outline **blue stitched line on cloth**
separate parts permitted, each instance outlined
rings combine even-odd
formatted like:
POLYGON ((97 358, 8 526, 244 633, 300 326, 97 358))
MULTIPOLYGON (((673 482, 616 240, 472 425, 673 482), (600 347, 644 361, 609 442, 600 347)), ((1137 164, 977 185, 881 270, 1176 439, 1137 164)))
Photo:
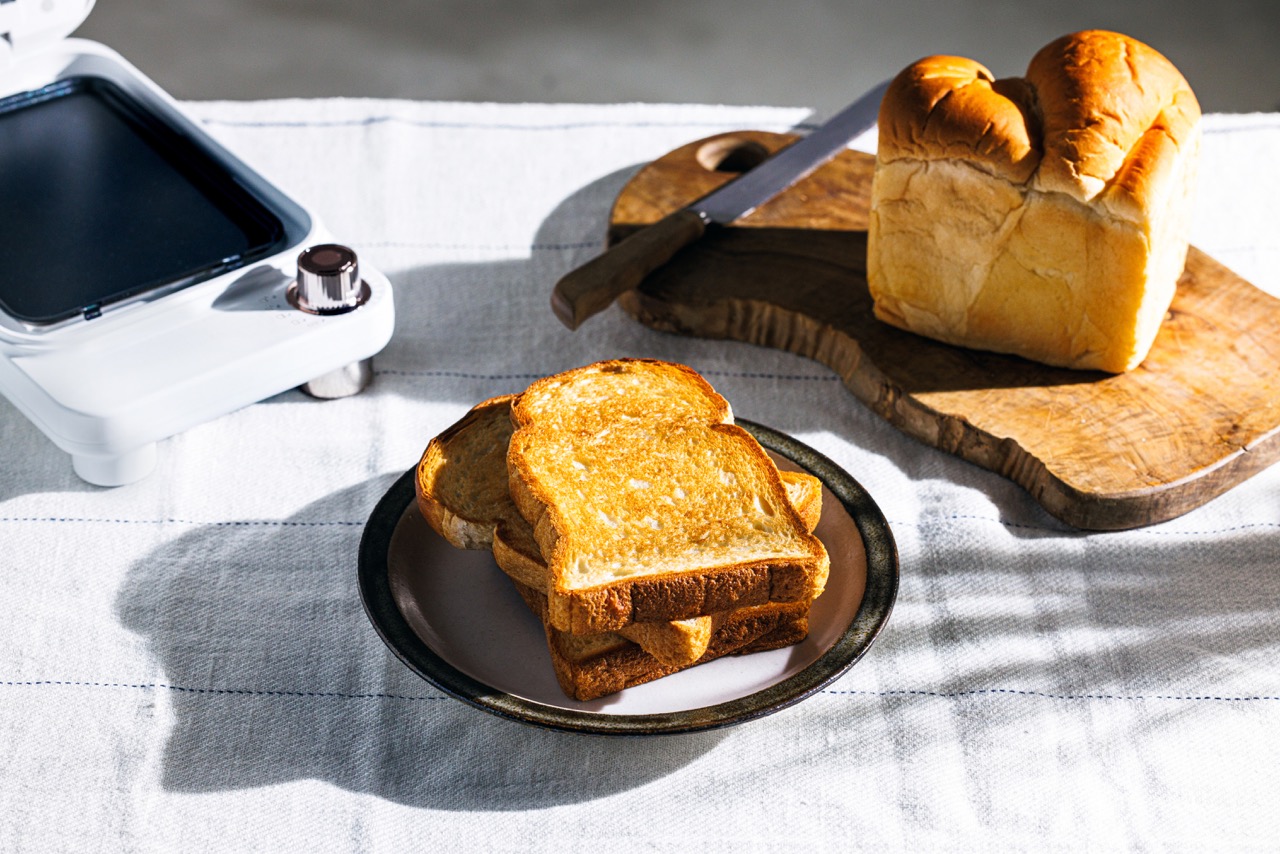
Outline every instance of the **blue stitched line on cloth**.
MULTIPOLYGON (((1243 696, 1144 694, 1068 694, 1004 688, 992 688, 945 692, 911 689, 877 691, 861 690, 824 690, 819 693, 835 696, 866 696, 879 697, 912 696, 948 699, 989 696, 1020 696, 1044 699, 1074 701, 1118 701, 1133 702, 1170 701, 1235 703, 1280 701, 1280 696, 1264 695, 1243 696)), ((205 688, 156 683, 137 683, 61 680, 6 680, 0 682, 4 687, 69 687, 120 688, 146 690, 166 690, 183 693, 199 694, 344 699, 384 699, 418 701, 436 701, 449 699, 443 695, 425 696, 401 695, 378 692, 365 693, 255 689, 205 688)))
MULTIPOLYGON (((687 120, 653 121, 619 121, 599 120, 542 125, 532 124, 422 120, 390 115, 350 119, 337 119, 325 121, 274 121, 221 119, 209 117, 200 119, 203 124, 245 128, 309 128, 360 127, 392 123, 431 129, 531 131, 535 132, 548 131, 587 130, 611 128, 629 128, 640 129, 694 127, 725 128, 728 121, 687 120)), ((811 130, 819 126, 812 123, 801 123, 787 126, 794 129, 811 130)))
MULTIPOLYGON (((0 523, 88 523, 134 525, 156 525, 171 524, 227 527, 363 527, 367 522, 336 520, 328 521, 254 520, 205 521, 173 518, 159 519, 132 519, 50 516, 0 516, 0 523)), ((909 522, 890 519, 890 525, 922 527, 931 523, 960 520, 991 523, 1008 528, 1087 536, 1091 532, 1078 532, 970 515, 952 514, 909 522)), ((1255 522, 1214 529, 1183 531, 1179 530, 1165 531, 1138 529, 1127 533, 1151 536, 1205 536, 1236 532, 1258 528, 1280 528, 1280 523, 1255 522)))
POLYGON ((221 527, 252 527, 259 526, 282 527, 363 527, 366 522, 337 520, 333 521, 249 520, 205 521, 174 518, 156 519, 132 519, 50 516, 0 517, 0 522, 18 523, 27 522, 57 522, 148 525, 176 524, 221 527))
POLYGON ((943 692, 907 689, 882 691, 844 690, 829 690, 821 692, 836 695, 859 695, 884 697, 899 696, 920 696, 953 699, 976 696, 1005 695, 1014 695, 1057 700, 1087 701, 1096 700, 1141 702, 1152 701, 1240 702, 1278 701, 1280 696, 1263 695, 1234 697, 1210 695, 1177 695, 1155 694, 1151 695, 1081 694, 1065 694, 1028 690, 1000 688, 990 688, 943 692))
MULTIPOLYGON (((1168 531, 1141 529, 1132 530, 1126 533, 1154 536, 1178 536, 1218 534, 1235 532, 1255 528, 1280 528, 1280 523, 1262 522, 1255 522, 1236 525, 1218 529, 1191 531, 1176 530, 1168 531)), ((1012 522, 973 515, 959 514, 950 514, 921 520, 911 523, 918 527, 931 522, 964 520, 994 523, 1011 528, 1059 533, 1058 529, 1021 523, 1012 522)), ((901 521, 891 521, 892 526, 909 524, 901 521)), ((1076 533, 1087 536, 1092 532, 1061 532, 1063 533, 1076 533)))
POLYGON ((375 375, 419 377, 431 377, 455 379, 484 380, 489 381, 518 379, 523 380, 537 380, 548 375, 544 373, 481 374, 458 371, 419 371, 400 369, 381 369, 375 368, 375 375))
MULTIPOLYGON (((388 123, 398 123, 421 128, 529 131, 555 131, 610 128, 630 128, 725 127, 726 121, 648 121, 624 120, 614 121, 602 120, 540 125, 529 125, 514 123, 501 123, 423 120, 391 115, 384 115, 352 119, 338 119, 327 121, 243 121, 207 117, 200 119, 203 124, 231 127, 256 128, 360 127, 388 123)), ((1260 124, 1246 127, 1220 127, 1203 129, 1204 134, 1223 134, 1280 129, 1280 124, 1260 124)), ((803 122, 790 127, 801 130, 815 130, 819 125, 811 122, 803 122)))
POLYGON ((445 700, 446 696, 416 696, 381 693, 357 693, 252 689, 235 689, 203 688, 173 685, 162 683, 128 683, 62 680, 35 680, 23 681, 9 680, 0 683, 7 687, 36 687, 51 686, 74 687, 117 688, 152 690, 161 689, 184 693, 230 695, 270 696, 349 699, 364 699, 427 700, 445 700))

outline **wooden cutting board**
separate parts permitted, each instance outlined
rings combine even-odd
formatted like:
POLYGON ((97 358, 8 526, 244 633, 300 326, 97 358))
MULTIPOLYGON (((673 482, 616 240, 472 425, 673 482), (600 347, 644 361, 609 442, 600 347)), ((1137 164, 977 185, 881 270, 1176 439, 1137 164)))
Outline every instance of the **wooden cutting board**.
MULTIPOLYGON (((912 437, 1012 479, 1059 519, 1083 529, 1120 530, 1174 518, 1206 502, 1280 459, 1280 303, 1201 252, 1191 248, 1178 293, 1149 356, 1139 368, 1121 376, 1053 368, 1021 359, 948 346, 875 321, 865 278, 867 210, 874 159, 849 150, 730 228, 714 229, 621 299, 625 310, 655 329, 702 337, 732 339, 794 352, 830 366, 854 396, 912 437)), ((752 131, 719 135, 688 144, 645 167, 623 188, 612 210, 608 234, 610 244, 696 199, 791 140, 792 136, 752 131)))

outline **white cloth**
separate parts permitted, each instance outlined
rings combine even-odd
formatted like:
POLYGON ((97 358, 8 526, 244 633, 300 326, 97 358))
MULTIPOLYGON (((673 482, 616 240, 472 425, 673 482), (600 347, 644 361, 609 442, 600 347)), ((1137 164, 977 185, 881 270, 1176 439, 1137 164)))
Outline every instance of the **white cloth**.
MULTIPOLYGON (((806 110, 653 105, 527 106, 328 100, 191 104, 213 134, 319 210, 332 231, 392 278, 399 319, 369 392, 324 404, 290 391, 163 442, 158 471, 135 485, 106 491, 78 482, 67 458, 3 400, 0 414, 0 851, 112 851, 705 850, 1185 850, 1270 848, 1280 840, 1280 556, 1280 466, 1268 470, 1204 507, 1161 526, 1093 535, 1065 529, 1006 480, 908 439, 859 404, 823 365, 759 347, 657 334, 612 308, 571 335, 550 314, 547 295, 555 278, 598 252, 610 202, 636 166, 690 140, 729 128, 786 129, 806 119, 806 110), (781 713, 741 726, 693 736, 622 740, 556 734, 501 720, 443 696, 389 654, 364 617, 356 590, 356 545, 373 504, 433 436, 477 401, 562 369, 611 356, 662 356, 701 369, 741 415, 788 432, 833 458, 866 486, 888 517, 901 554, 901 588, 892 620, 868 657, 827 690, 781 713)), ((1195 243, 1269 292, 1280 295, 1280 241, 1273 210, 1280 193, 1280 115, 1208 117, 1195 243)))

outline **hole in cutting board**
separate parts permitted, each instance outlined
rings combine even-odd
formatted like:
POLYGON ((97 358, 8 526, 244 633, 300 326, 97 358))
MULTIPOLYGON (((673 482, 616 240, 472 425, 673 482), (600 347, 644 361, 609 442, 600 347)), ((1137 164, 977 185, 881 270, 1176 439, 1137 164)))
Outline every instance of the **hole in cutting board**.
POLYGON ((763 162, 769 155, 769 151, 758 142, 730 137, 711 141, 701 146, 696 153, 696 158, 699 164, 710 171, 737 173, 746 172, 763 162))

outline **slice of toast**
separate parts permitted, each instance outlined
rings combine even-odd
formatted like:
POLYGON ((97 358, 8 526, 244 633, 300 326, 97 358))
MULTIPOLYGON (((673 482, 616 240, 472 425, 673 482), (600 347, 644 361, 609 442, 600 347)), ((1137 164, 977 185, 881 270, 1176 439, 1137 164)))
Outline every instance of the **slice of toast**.
MULTIPOLYGON (((418 508, 431 526, 453 546, 463 549, 491 549, 495 529, 521 518, 510 500, 505 465, 505 459, 513 428, 510 421, 510 408, 515 395, 505 395, 486 400, 476 405, 459 420, 429 442, 416 468, 415 492, 418 508)), ((538 580, 521 579, 537 587, 538 580)))
POLYGON ((750 433, 731 423, 731 408, 699 374, 684 366, 651 360, 615 360, 597 363, 535 382, 512 403, 513 432, 507 458, 510 494, 518 510, 532 525, 535 539, 548 567, 548 619, 555 628, 577 634, 618 630, 631 624, 677 620, 771 602, 809 602, 823 590, 829 565, 828 556, 789 501, 776 467, 750 433))
MULTIPOLYGON (((681 667, 695 663, 705 654, 716 630, 733 610, 681 620, 646 623, 633 623, 617 630, 616 634, 639 645, 644 651, 666 665, 681 667)), ((546 589, 547 568, 540 555, 529 524, 517 515, 511 524, 498 526, 494 531, 492 544, 495 561, 513 581, 541 592, 546 589)), ((821 510, 821 482, 812 476, 798 472, 781 472, 789 497, 796 505, 809 530, 816 526, 821 510)), ((803 610, 807 612, 808 602, 801 602, 803 610)), ((580 637, 595 637, 590 633, 580 637)))
MULTIPOLYGON (((458 548, 492 548, 498 565, 514 580, 541 592, 547 588, 548 574, 530 526, 516 510, 507 491, 506 452, 511 432, 510 407, 514 396, 508 395, 484 401, 429 443, 417 468, 417 505, 433 528, 458 548)), ((620 632, 662 663, 673 666, 685 666, 699 659, 706 651, 714 630, 712 617, 700 617, 687 620, 632 624, 620 632)), ((821 513, 821 482, 802 472, 781 472, 788 496, 810 531, 816 526, 821 513)))
POLYGON ((668 675, 696 664, 701 664, 729 654, 745 654, 781 648, 803 641, 808 633, 808 603, 771 603, 726 613, 716 627, 704 652, 696 661, 683 665, 668 664, 661 662, 619 634, 609 632, 587 635, 575 635, 555 629, 548 621, 547 598, 537 590, 515 581, 515 586, 528 606, 543 622, 556 679, 567 696, 582 701, 591 700, 668 675))

